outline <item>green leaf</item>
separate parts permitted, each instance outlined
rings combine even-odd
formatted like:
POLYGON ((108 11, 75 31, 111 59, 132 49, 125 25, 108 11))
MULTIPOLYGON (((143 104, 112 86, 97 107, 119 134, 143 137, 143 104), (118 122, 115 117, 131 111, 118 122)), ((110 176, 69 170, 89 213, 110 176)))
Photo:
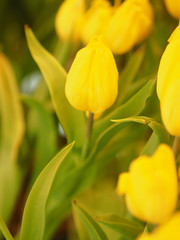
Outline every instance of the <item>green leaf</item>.
POLYGON ((63 128, 69 143, 70 142, 76 139, 76 145, 82 145, 84 140, 85 126, 85 118, 84 113, 73 108, 69 103, 65 95, 65 83, 67 74, 63 68, 58 62, 48 51, 44 49, 38 41, 30 28, 26 27, 25 31, 29 48, 33 58, 39 67, 45 79, 49 89, 56 113, 63 128))
POLYGON ((160 142, 158 137, 156 133, 154 132, 153 132, 145 146, 142 151, 141 154, 142 155, 152 156, 152 155, 155 151, 161 142, 160 142))
POLYGON ((14 240, 5 223, 1 217, 0 215, 0 229, 6 240, 14 240))
POLYGON ((28 96, 21 96, 21 100, 31 107, 32 109, 31 114, 35 113, 34 114, 35 120, 35 125, 31 126, 35 132, 37 138, 36 147, 36 151, 37 151, 35 164, 33 168, 33 172, 31 180, 31 183, 33 183, 39 174, 42 170, 44 168, 54 155, 57 150, 56 137, 56 132, 54 123, 51 115, 40 102, 33 98, 28 96))
POLYGON ((125 218, 120 217, 115 215, 109 215, 105 216, 99 216, 95 218, 96 221, 102 224, 107 226, 113 230, 121 234, 121 235, 126 237, 126 239, 130 240, 134 240, 143 230, 144 227, 136 222, 131 221, 125 218))
POLYGON ((17 159, 18 153, 20 146, 24 133, 24 123, 23 112, 21 104, 19 100, 19 95, 15 77, 10 63, 3 53, 0 52, 0 130, 1 128, 0 135, 0 214, 5 221, 8 221, 14 205, 19 189, 20 184, 22 177, 22 173, 18 170, 17 159))
POLYGON ((130 57, 130 59, 121 73, 120 76, 118 84, 118 96, 115 105, 116 107, 119 106, 125 96, 126 96, 127 90, 129 90, 129 87, 131 83, 132 83, 136 76, 144 58, 145 52, 145 46, 141 47, 130 57))
POLYGON ((94 145, 93 149, 90 154, 88 159, 92 164, 95 160, 97 166, 99 169, 99 171, 102 171, 107 164, 122 150, 127 147, 131 144, 136 142, 138 138, 139 138, 145 134, 144 129, 140 125, 139 128, 135 127, 131 122, 131 124, 123 123, 116 123, 114 124, 113 124, 101 134, 94 145), (100 161, 97 160, 100 159, 100 161))
POLYGON ((20 240, 41 240, 43 237, 45 225, 45 209, 48 196, 54 179, 57 171, 61 164, 63 160, 72 148, 74 144, 75 143, 72 143, 66 147, 55 156, 51 161, 44 169, 39 176, 33 186, 26 203, 24 211, 23 216, 21 231, 21 235, 20 240))
POLYGON ((105 233, 92 217, 81 207, 74 201, 73 204, 73 206, 76 211, 80 217, 87 229, 91 239, 94 240, 108 240, 108 239, 105 233))
POLYGON ((155 83, 154 79, 152 79, 144 86, 130 99, 124 104, 118 108, 116 109, 111 113, 106 116, 102 119, 97 120, 94 124, 93 132, 94 130, 93 137, 93 141, 91 142, 94 142, 98 135, 111 125, 110 120, 111 119, 125 118, 137 115, 143 110, 149 97, 150 97, 152 93, 155 88, 155 83))
POLYGON ((151 118, 150 118, 143 116, 134 116, 136 117, 131 117, 123 119, 113 120, 111 121, 119 123, 132 122, 140 123, 146 125, 150 127, 156 135, 160 143, 165 143, 170 144, 170 137, 163 125, 159 123, 151 118))

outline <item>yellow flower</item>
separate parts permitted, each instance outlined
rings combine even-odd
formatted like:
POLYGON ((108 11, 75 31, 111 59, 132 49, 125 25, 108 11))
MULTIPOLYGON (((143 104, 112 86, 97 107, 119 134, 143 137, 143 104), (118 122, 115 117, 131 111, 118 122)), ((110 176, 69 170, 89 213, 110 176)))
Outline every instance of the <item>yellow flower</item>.
POLYGON ((134 216, 144 221, 155 224, 161 223, 167 219, 171 215, 174 210, 176 206, 178 193, 178 188, 177 175, 174 157, 172 151, 168 145, 161 144, 156 151, 152 157, 142 156, 135 160, 130 164, 129 173, 124 173, 120 175, 118 182, 117 190, 119 194, 125 194, 126 203, 129 210, 134 216))
POLYGON ((167 9, 171 15, 175 18, 180 19, 180 1, 178 0, 173 0, 175 1, 171 0, 165 0, 165 4, 167 8, 167 9))
POLYGON ((88 43, 92 36, 102 33, 112 13, 112 8, 108 0, 93 0, 90 8, 85 15, 83 20, 81 34, 81 40, 82 40, 84 44, 88 44, 88 43))
POLYGON ((140 236, 137 240, 179 240, 180 238, 180 212, 177 212, 172 216, 170 220, 164 224, 158 227, 153 233, 149 234, 144 234, 140 236))
POLYGON ((69 72, 67 78, 65 89, 66 96, 72 106, 77 109, 83 111, 90 111, 93 113, 100 113, 111 106, 114 102, 116 98, 118 90, 118 73, 115 61, 112 54, 110 50, 103 41, 101 36, 96 36, 91 39, 89 44, 78 52, 69 72))
POLYGON ((180 26, 178 26, 169 39, 169 43, 161 59, 159 68, 158 72, 157 87, 157 93, 160 100, 160 103, 162 120, 166 128, 171 135, 175 135, 180 136, 180 107, 179 109, 180 101, 179 93, 180 85, 180 53, 178 50, 180 47, 180 26))
POLYGON ((149 0, 127 0, 120 5, 120 6, 116 8, 115 12, 109 21, 104 32, 105 37, 107 40, 112 51, 117 54, 121 54, 126 52, 130 50, 133 46, 146 38, 150 32, 152 28, 153 20, 153 10, 149 0))
POLYGON ((58 35, 61 39, 65 41, 66 40, 71 36, 72 36, 72 40, 74 41, 78 40, 79 36, 79 29, 82 17, 83 17, 85 10, 85 0, 66 0, 61 4, 56 16, 55 23, 55 28, 58 35))

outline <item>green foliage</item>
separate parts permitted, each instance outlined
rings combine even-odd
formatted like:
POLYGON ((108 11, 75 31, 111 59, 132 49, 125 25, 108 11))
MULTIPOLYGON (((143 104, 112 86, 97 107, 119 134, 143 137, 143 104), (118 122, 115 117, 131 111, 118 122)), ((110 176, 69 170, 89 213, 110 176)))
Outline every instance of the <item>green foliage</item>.
POLYGON ((131 220, 114 215, 108 215, 104 216, 99 216, 95 218, 97 222, 98 222, 107 226, 120 234, 120 235, 126 237, 124 238, 128 240, 132 240, 134 239, 142 232, 144 227, 140 224, 136 222, 131 221, 131 220))
MULTIPOLYGON (((96 239, 111 240, 133 240, 144 231, 144 225, 133 219, 125 207, 124 200, 115 191, 118 174, 126 170, 132 160, 142 154, 151 156, 162 142, 172 146, 174 138, 169 135, 161 122, 159 105, 155 87, 157 71, 160 59, 171 33, 177 24, 166 12, 162 1, 152 1, 155 12, 155 24, 151 34, 147 40, 122 56, 115 56, 119 74, 118 96, 114 104, 101 115, 99 119, 93 121, 93 126, 90 138, 86 138, 87 120, 86 114, 73 108, 66 98, 64 89, 69 68, 77 52, 81 46, 80 43, 73 43, 71 37, 64 42, 58 39, 54 30, 54 18, 61 1, 29 1, 18 1, 15 5, 7 1, 0 1, 0 24, 1 28, 0 49, 4 51, 10 60, 11 65, 0 51, 0 240, 4 238, 8 240, 54 240, 56 231, 58 240, 66 232, 68 240, 78 240, 71 217, 72 211, 75 218, 75 223, 80 240, 96 239), (23 91, 23 84, 28 82, 33 85, 29 95, 19 94, 18 90, 23 91), (33 31, 26 25, 24 35, 23 24, 29 24, 33 29, 33 31), (41 83, 38 82, 36 75, 41 79, 41 83), (110 191, 108 187, 109 182, 111 186, 110 191), (60 133, 57 126, 61 127, 60 133), (72 203, 75 198, 77 202, 72 203)), ((87 0, 88 7, 91 1, 87 0)))
POLYGON ((77 145, 82 144, 84 137, 85 121, 83 113, 74 109, 69 103, 65 96, 64 88, 65 89, 66 72, 63 68, 53 56, 42 47, 35 37, 31 29, 26 26, 25 30, 28 44, 29 48, 34 59, 40 68, 48 86, 52 99, 55 110, 69 142, 73 141, 75 139, 77 145))
POLYGON ((92 217, 81 207, 74 201, 73 204, 73 206, 79 215, 81 219, 85 225, 89 233, 91 240, 108 240, 108 239, 105 233, 104 232, 92 217))
POLYGON ((45 224, 45 209, 46 203, 50 190, 53 181, 56 174, 57 170, 60 166, 61 163, 73 146, 74 144, 75 143, 71 144, 65 148, 54 157, 52 161, 48 164, 38 177, 36 181, 33 186, 26 203, 23 215, 20 240, 26 240, 30 239, 39 240, 43 239, 43 236, 45 224))
POLYGON ((13 240, 14 239, 10 233, 6 225, 1 217, 0 218, 0 229, 4 236, 6 240, 13 240))

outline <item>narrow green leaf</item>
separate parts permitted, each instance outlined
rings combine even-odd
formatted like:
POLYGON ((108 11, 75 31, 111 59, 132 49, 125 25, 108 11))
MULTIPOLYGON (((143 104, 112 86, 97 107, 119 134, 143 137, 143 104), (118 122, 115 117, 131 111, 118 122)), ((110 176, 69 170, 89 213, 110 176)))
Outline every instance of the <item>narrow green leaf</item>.
POLYGON ((105 233, 92 217, 81 207, 74 201, 73 204, 73 206, 76 211, 80 217, 87 229, 90 236, 91 240, 108 240, 108 239, 105 233))
POLYGON ((73 108, 69 103, 65 95, 65 90, 66 73, 62 66, 58 62, 48 51, 44 49, 38 41, 30 28, 26 27, 25 31, 29 48, 33 58, 39 67, 45 79, 49 89, 56 113, 63 128, 69 143, 70 142, 76 139, 76 145, 82 145, 84 140, 85 126, 85 118, 84 113, 73 108))
POLYGON ((24 133, 24 123, 23 112, 21 104, 19 100, 19 95, 15 77, 11 66, 9 61, 4 54, 0 52, 0 130, 1 128, 0 135, 0 214, 5 221, 8 221, 16 199, 19 189, 19 185, 21 180, 22 174, 18 169, 17 162, 17 158, 19 149, 24 133))
POLYGON ((99 216, 95 218, 96 221, 102 224, 107 226, 113 230, 121 234, 121 235, 126 237, 126 239, 133 240, 142 232, 144 227, 136 222, 131 221, 125 218, 120 217, 115 215, 108 215, 106 216, 99 216))
POLYGON ((150 137, 148 141, 142 151, 141 154, 142 155, 152 156, 152 155, 155 151, 161 142, 160 142, 158 137, 156 133, 154 132, 153 132, 150 137))
POLYGON ((14 240, 5 223, 1 217, 0 215, 0 229, 6 240, 14 240))
POLYGON ((75 143, 72 143, 66 147, 55 156, 51 161, 44 169, 39 176, 33 186, 26 203, 24 211, 23 216, 21 231, 21 235, 20 240, 41 240, 43 237, 45 225, 45 208, 48 196, 54 179, 57 171, 59 167, 63 160, 72 148, 74 144, 75 143))
POLYGON ((143 124, 149 126, 153 131, 156 135, 159 140, 160 143, 165 143, 169 144, 170 138, 170 137, 163 125, 154 120, 154 119, 143 116, 135 116, 123 119, 113 120, 111 121, 119 123, 131 122, 135 122, 143 124))
POLYGON ((15 162, 18 152, 19 147, 21 143, 24 132, 24 125, 23 112, 21 104, 19 100, 19 96, 18 89, 15 77, 11 66, 8 60, 5 55, 0 52, 0 103, 1 125, 1 136, 0 141, 1 139, 0 150, 0 162, 15 162))
POLYGON ((141 47, 130 57, 130 59, 123 70, 120 75, 118 87, 118 96, 115 105, 117 106, 115 107, 119 106, 125 96, 126 96, 127 90, 129 90, 129 85, 133 82, 140 67, 144 58, 145 50, 145 46, 141 47))
POLYGON ((31 114, 34 113, 35 121, 35 125, 32 126, 37 138, 36 147, 37 154, 36 155, 36 160, 33 168, 33 172, 31 180, 31 183, 33 183, 39 174, 51 159, 57 151, 56 134, 55 126, 51 115, 40 102, 33 98, 28 96, 21 96, 21 100, 31 107, 31 114))

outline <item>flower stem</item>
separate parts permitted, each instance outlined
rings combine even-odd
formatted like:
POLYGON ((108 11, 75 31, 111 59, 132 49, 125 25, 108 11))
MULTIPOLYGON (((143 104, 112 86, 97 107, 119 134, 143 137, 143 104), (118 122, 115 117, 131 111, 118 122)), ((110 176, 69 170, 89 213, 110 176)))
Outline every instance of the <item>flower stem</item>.
POLYGON ((173 148, 172 147, 175 158, 177 157, 179 151, 180 145, 180 138, 177 136, 176 135, 174 139, 173 148))
POLYGON ((89 115, 87 123, 86 136, 84 144, 82 150, 81 159, 85 159, 87 154, 88 149, 90 144, 90 140, 92 132, 93 122, 93 118, 94 114, 91 112, 89 112, 89 115))
POLYGON ((93 120, 94 114, 91 112, 89 112, 89 115, 87 124, 86 137, 89 139, 91 135, 92 131, 93 124, 93 120))

